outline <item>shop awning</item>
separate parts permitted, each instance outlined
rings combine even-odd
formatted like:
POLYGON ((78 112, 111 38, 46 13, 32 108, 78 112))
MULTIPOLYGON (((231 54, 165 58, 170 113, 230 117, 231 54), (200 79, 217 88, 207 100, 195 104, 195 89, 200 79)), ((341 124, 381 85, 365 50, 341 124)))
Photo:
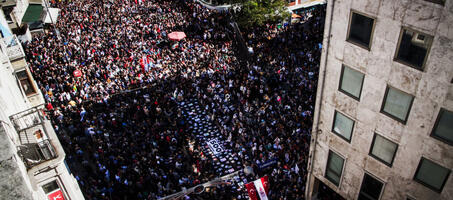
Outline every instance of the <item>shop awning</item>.
POLYGON ((29 23, 27 22, 32 22, 41 21, 43 9, 43 6, 39 4, 30 4, 27 9, 22 20, 22 22, 29 23))
POLYGON ((57 8, 48 8, 48 10, 46 16, 44 20, 44 23, 51 23, 55 24, 57 21, 59 16, 59 12, 61 10, 57 8))

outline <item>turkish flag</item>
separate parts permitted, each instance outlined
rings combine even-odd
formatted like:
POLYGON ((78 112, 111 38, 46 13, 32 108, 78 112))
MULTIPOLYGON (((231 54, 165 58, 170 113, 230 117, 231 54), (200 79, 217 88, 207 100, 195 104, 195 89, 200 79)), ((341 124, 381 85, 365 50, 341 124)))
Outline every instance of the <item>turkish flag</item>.
POLYGON ((248 192, 249 198, 251 200, 258 200, 258 199, 255 187, 253 182, 252 182, 245 184, 246 187, 248 192))
POLYGON ((48 195, 48 199, 51 200, 65 200, 63 194, 61 190, 58 190, 48 195))
POLYGON ((261 181, 263 186, 266 193, 267 195, 269 192, 269 186, 268 177, 267 175, 263 177, 262 176, 261 181))

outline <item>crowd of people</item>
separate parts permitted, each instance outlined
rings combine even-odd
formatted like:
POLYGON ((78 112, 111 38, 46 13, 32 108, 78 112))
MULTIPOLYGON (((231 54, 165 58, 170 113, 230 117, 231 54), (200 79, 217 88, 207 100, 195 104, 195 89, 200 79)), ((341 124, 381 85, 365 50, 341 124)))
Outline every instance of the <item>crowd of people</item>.
MULTIPOLYGON (((244 166, 252 166, 254 174, 246 180, 251 181, 265 175, 269 176, 270 190, 268 195, 270 199, 304 199, 307 162, 320 56, 325 9, 322 5, 313 10, 310 18, 305 23, 277 25, 271 24, 261 27, 242 27, 242 34, 247 44, 236 44, 238 40, 230 27, 228 14, 207 9, 192 0, 180 0, 70 1, 53 2, 53 6, 61 9, 60 20, 43 34, 24 45, 31 70, 45 98, 47 109, 67 154, 68 163, 79 182, 86 199, 157 199, 210 180, 218 176, 212 165, 212 161, 201 149, 200 144, 189 148, 192 139, 187 122, 177 104, 185 99, 197 98, 216 123, 244 166), (184 31, 188 36, 182 41, 170 41, 166 35, 174 31, 184 31), (246 45, 251 50, 249 56, 239 56, 237 49, 242 45, 246 45), (263 167, 265 163, 276 160, 274 165, 263 167), (81 71, 81 77, 73 75, 76 70, 81 71)), ((244 197, 231 185, 222 185, 198 195, 190 195, 185 198, 206 199, 238 199, 244 197)))

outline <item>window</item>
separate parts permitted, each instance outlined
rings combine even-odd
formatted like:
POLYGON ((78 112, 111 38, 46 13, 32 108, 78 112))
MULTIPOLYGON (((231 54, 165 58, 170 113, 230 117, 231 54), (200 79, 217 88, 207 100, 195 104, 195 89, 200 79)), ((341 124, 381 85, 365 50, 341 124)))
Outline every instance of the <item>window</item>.
POLYGON ((350 16, 350 24, 348 32, 348 36, 347 41, 351 42, 360 46, 370 49, 372 34, 375 22, 374 18, 371 18, 357 13, 353 11, 350 16))
POLYGON ((28 96, 32 94, 36 93, 36 91, 33 85, 30 77, 27 71, 28 70, 24 70, 16 73, 18 79, 26 95, 28 96))
POLYGON ((389 166, 393 166, 392 165, 398 146, 397 144, 377 134, 375 134, 373 140, 370 151, 370 155, 373 157, 389 166))
POLYGON ((362 183, 359 195, 358 200, 378 200, 380 197, 382 189, 384 184, 380 181, 365 173, 362 183))
POLYGON ((360 72, 348 67, 343 65, 342 70, 340 83, 339 90, 357 100, 361 99, 360 98, 363 82, 364 78, 364 74, 360 72))
POLYGON ((47 196, 49 200, 53 200, 57 199, 61 200, 65 200, 65 196, 63 192, 60 188, 57 182, 57 180, 54 180, 42 186, 42 188, 44 192, 47 196))
POLYGON ((424 0, 427 1, 432 2, 437 4, 444 5, 446 1, 447 0, 424 0))
POLYGON ((337 186, 339 185, 342 173, 344 163, 344 159, 332 151, 329 151, 328 159, 327 164, 325 176, 326 178, 337 186))
POLYGON ((15 6, 13 5, 9 6, 6 6, 2 7, 2 9, 4 13, 5 18, 8 24, 9 23, 13 23, 13 21, 11 17, 11 13, 13 12, 15 6))
POLYGON ((449 145, 453 145, 453 122, 453 112, 443 109, 442 108, 439 112, 438 116, 431 135, 432 136, 445 142, 451 144, 449 145))
POLYGON ((442 190, 449 176, 450 172, 450 170, 422 157, 422 158, 416 171, 414 178, 414 180, 424 185, 429 188, 430 188, 440 193, 442 190))
POLYGON ((46 194, 50 193, 58 189, 59 189, 59 187, 56 181, 52 181, 52 182, 46 184, 42 186, 43 190, 46 194))
POLYGON ((412 104, 414 98, 413 96, 393 88, 389 87, 387 87, 386 92, 381 110, 381 112, 391 117, 396 120, 401 122, 405 124, 407 120, 412 104))
POLYGON ((399 42, 395 59, 396 60, 404 64, 408 65, 417 69, 422 70, 430 48, 433 38, 434 37, 418 32, 405 28, 403 28, 400 35, 399 42))
POLYGON ((337 111, 335 111, 334 117, 334 121, 332 129, 332 132, 336 133, 339 136, 349 142, 350 142, 354 125, 355 122, 351 119, 342 114, 337 111))

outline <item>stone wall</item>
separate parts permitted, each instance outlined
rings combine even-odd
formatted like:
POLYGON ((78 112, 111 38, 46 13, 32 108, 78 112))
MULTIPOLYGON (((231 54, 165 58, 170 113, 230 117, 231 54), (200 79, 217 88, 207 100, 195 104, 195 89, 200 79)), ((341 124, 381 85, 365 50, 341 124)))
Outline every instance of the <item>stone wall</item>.
MULTIPOLYGON (((412 180, 422 155, 446 168, 453 169, 453 147, 430 136, 432 130, 440 109, 442 108, 453 111, 453 87, 451 83, 453 76, 453 1, 446 1, 444 6, 421 0, 335 0, 328 0, 328 8, 334 3, 329 49, 325 66, 321 66, 321 72, 326 66, 324 86, 322 90, 321 111, 317 106, 316 111, 320 116, 318 123, 314 125, 318 130, 316 149, 314 155, 313 174, 319 179, 347 199, 357 199, 365 170, 385 182, 381 199, 404 199, 410 196, 419 199, 453 199, 453 179, 451 174, 440 194, 412 180), (394 61, 401 27, 408 27, 435 37, 423 71, 418 70, 394 61), (406 125, 388 117, 380 112, 386 89, 388 85, 415 96, 406 125), (351 9, 375 17, 376 22, 369 51, 346 41, 351 9), (365 74, 360 102, 338 91, 342 64, 349 66, 365 74), (381 134, 399 145, 392 167, 388 166, 368 155, 374 133, 381 134), (346 157, 343 175, 339 188, 330 183, 324 176, 329 148, 346 157), (354 119, 355 125, 350 144, 331 132, 335 109, 354 119)), ((326 28, 329 24, 329 8, 327 15, 326 28)), ((313 186, 313 178, 309 184, 313 186)), ((327 52, 324 48, 323 55, 327 52)))

